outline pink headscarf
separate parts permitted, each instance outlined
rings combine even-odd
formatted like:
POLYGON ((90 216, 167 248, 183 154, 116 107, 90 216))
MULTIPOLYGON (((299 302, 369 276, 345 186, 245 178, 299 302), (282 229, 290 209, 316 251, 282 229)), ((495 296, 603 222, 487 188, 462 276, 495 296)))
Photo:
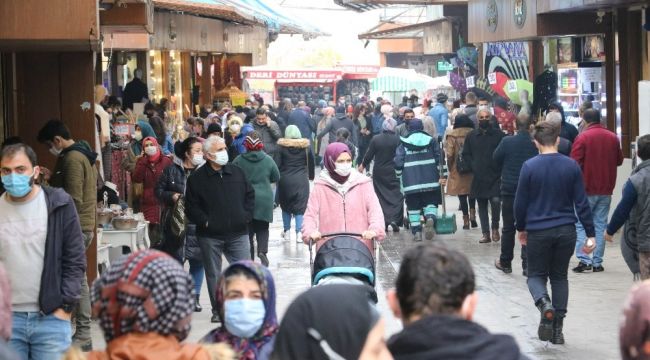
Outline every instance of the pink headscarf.
POLYGON ((336 161, 342 153, 347 153, 351 155, 349 148, 346 144, 342 143, 335 142, 328 145, 326 149, 323 162, 331 178, 340 184, 343 184, 349 177, 349 175, 344 177, 335 172, 336 166, 336 161))
POLYGON ((9 280, 6 273, 4 268, 0 262, 0 338, 1 338, 7 341, 10 339, 12 330, 12 314, 11 310, 12 306, 11 301, 11 290, 9 280))

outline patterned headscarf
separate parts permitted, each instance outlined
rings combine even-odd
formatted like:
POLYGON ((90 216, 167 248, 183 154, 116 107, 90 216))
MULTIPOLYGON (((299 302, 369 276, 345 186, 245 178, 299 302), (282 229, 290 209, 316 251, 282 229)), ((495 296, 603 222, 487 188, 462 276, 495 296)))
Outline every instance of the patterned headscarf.
POLYGON ((260 138, 254 139, 250 136, 246 136, 245 140, 244 141, 244 147, 249 151, 259 151, 263 149, 263 143, 260 138))
POLYGON ((622 359, 626 360, 639 359, 650 359, 650 300, 650 281, 647 280, 632 289, 623 309, 623 319, 621 323, 619 335, 619 340, 622 359))
POLYGON ((222 319, 225 319, 224 309, 226 282, 229 272, 237 268, 243 268, 248 271, 256 278, 259 283, 266 312, 264 322, 261 329, 252 338, 240 338, 233 335, 228 332, 224 325, 219 328, 214 330, 204 337, 200 342, 213 343, 228 343, 237 353, 240 360, 255 360, 258 356, 259 350, 273 338, 279 329, 276 312, 276 295, 274 281, 270 272, 267 268, 250 260, 243 260, 231 264, 224 272, 220 278, 216 293, 217 309, 222 319))
POLYGON ((2 264, 0 262, 0 338, 7 341, 10 339, 12 330, 12 306, 11 289, 9 279, 2 264))
POLYGON ((382 127, 383 131, 388 131, 393 132, 396 126, 396 122, 394 119, 390 118, 391 119, 385 119, 382 124, 382 127))
POLYGON ((94 282, 91 294, 93 316, 97 318, 103 331, 106 342, 132 332, 141 333, 153 332, 162 335, 174 335, 180 342, 186 338, 190 330, 191 316, 194 310, 193 285, 191 277, 176 260, 162 252, 154 250, 146 250, 136 252, 127 257, 123 257, 112 263, 110 268, 94 282))

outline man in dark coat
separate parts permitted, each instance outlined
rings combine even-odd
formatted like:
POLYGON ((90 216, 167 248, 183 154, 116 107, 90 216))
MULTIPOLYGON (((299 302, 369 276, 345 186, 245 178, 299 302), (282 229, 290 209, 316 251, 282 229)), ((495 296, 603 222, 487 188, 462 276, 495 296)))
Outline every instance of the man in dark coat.
POLYGON ((329 121, 326 126, 317 136, 319 142, 324 135, 329 134, 329 143, 333 143, 336 142, 336 134, 339 129, 344 128, 348 130, 350 134, 353 134, 354 125, 351 119, 343 112, 339 112, 337 107, 337 112, 334 118, 329 121))
POLYGON ((310 115, 303 108, 297 107, 291 112, 289 116, 287 125, 296 125, 300 131, 303 138, 311 140, 313 135, 316 131, 316 125, 313 121, 310 115))
POLYGON ((436 360, 459 359, 505 360, 521 360, 528 359, 520 351, 514 339, 508 335, 495 335, 472 320, 477 304, 477 296, 475 292, 475 275, 467 258, 460 252, 432 244, 423 244, 409 249, 404 255, 396 281, 396 289, 388 292, 388 303, 396 317, 401 318, 405 329, 388 339, 387 345, 395 360, 436 360))
POLYGON ((148 89, 146 84, 142 80, 143 73, 141 69, 134 69, 134 77, 131 82, 127 83, 123 91, 123 104, 124 108, 134 109, 132 104, 142 102, 143 99, 148 99, 148 89))
POLYGON ((483 236, 479 243, 488 243, 492 240, 496 242, 500 241, 499 227, 500 207, 500 186, 501 174, 497 165, 492 156, 504 135, 501 130, 493 128, 490 124, 491 115, 489 110, 482 109, 477 112, 479 127, 468 134, 463 149, 463 156, 465 160, 471 167, 474 175, 471 188, 470 196, 477 199, 479 207, 479 214, 483 236), (490 235, 490 226, 487 206, 490 202, 492 218, 492 232, 490 235))

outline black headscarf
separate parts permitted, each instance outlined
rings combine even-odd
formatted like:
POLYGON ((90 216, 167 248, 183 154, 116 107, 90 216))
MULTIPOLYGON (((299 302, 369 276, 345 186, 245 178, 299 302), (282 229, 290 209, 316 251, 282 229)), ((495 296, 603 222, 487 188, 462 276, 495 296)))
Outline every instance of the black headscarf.
POLYGON ((460 114, 455 117, 454 125, 453 127, 454 129, 463 128, 474 128, 474 124, 472 120, 467 115, 463 114, 460 114))
POLYGON ((290 306, 285 314, 280 326, 280 330, 276 338, 272 359, 292 360, 313 359, 311 360, 330 359, 319 342, 312 334, 314 329, 334 352, 345 359, 358 359, 366 341, 367 335, 379 319, 379 314, 370 303, 370 288, 357 285, 326 285, 312 288, 298 297, 290 306))

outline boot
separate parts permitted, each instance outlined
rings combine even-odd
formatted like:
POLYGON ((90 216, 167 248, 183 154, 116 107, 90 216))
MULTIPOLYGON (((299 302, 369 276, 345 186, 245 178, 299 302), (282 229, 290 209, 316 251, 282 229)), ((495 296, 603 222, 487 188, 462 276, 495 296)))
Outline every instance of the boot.
POLYGON ((497 242, 501 241, 500 240, 500 235, 498 227, 497 229, 492 229, 492 241, 497 242))
POLYGON ((540 323, 538 329, 538 336, 540 340, 545 341, 549 341, 553 338, 554 327, 555 311, 552 304, 550 299, 546 296, 537 301, 535 304, 540 312, 540 323))
POLYGON ((201 312, 202 310, 202 308, 199 301, 201 295, 197 294, 195 296, 195 305, 194 312, 201 312))
POLYGON ((265 253, 258 253, 258 256, 263 266, 267 267, 267 269, 269 265, 269 261, 265 253))
POLYGON ((469 215, 463 215, 463 230, 467 230, 470 229, 470 224, 469 215))
POLYGON ((565 342, 562 330, 563 328, 563 322, 564 316, 558 315, 556 315, 553 322, 553 329, 551 342, 554 344, 564 344, 565 342))
POLYGON ((489 233, 483 233, 483 237, 479 240, 479 243, 489 243, 491 242, 490 235, 489 233))
POLYGON ((477 228, 478 226, 478 224, 476 220, 476 209, 470 209, 470 213, 469 218, 471 224, 471 228, 477 228))

